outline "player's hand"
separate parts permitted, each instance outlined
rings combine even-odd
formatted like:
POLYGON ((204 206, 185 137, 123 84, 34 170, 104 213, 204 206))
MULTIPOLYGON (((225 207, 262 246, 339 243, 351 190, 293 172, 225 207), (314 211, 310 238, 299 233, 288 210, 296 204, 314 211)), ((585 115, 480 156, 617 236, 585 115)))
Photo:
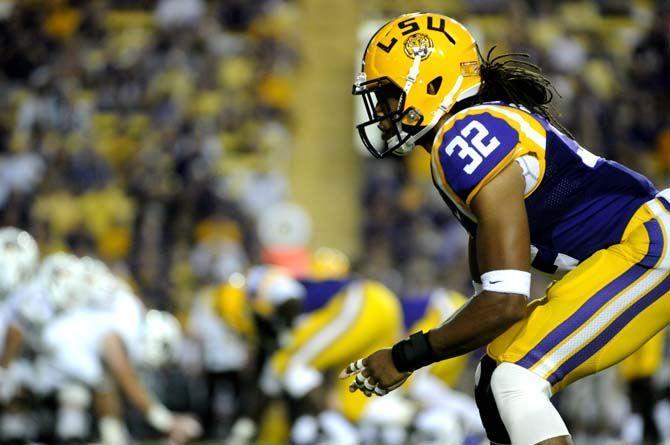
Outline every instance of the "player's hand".
POLYGON ((360 389, 368 398, 373 394, 382 396, 402 385, 412 373, 401 373, 395 367, 392 360, 391 348, 378 350, 364 359, 360 359, 352 363, 340 373, 339 378, 344 379, 354 376, 356 376, 349 389, 352 393, 360 389))
POLYGON ((182 445, 191 440, 198 437, 202 434, 202 428, 199 422, 194 417, 187 415, 175 415, 172 427, 169 433, 169 438, 168 443, 171 445, 182 445))

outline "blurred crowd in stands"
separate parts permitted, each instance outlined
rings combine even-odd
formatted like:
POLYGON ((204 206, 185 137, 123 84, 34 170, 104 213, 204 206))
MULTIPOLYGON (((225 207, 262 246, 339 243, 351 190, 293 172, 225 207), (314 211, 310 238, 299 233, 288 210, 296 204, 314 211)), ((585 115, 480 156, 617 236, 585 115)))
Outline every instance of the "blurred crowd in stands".
MULTIPOLYGON (((292 129, 290 107, 295 91, 289 80, 299 64, 295 35, 300 8, 290 1, 135 1, 48 1, 2 2, 0 26, 0 154, 0 200, 2 223, 30 228, 47 251, 62 249, 92 253, 126 271, 151 301, 164 307, 184 307, 182 302, 202 279, 220 278, 258 259, 259 249, 254 224, 261 209, 286 197, 287 177, 280 167, 290 159, 292 129), (210 256, 218 256, 217 271, 207 270, 210 256)), ((465 22, 478 38, 483 54, 494 44, 497 52, 523 52, 546 71, 556 87, 555 107, 566 127, 590 150, 649 174, 661 187, 670 176, 670 124, 668 120, 670 71, 669 27, 670 7, 661 2, 623 2, 475 1, 448 11, 465 22)), ((464 290, 462 259, 463 235, 432 188, 424 155, 417 153, 407 159, 368 163, 361 198, 364 215, 361 231, 360 270, 381 279, 397 292, 410 293, 441 280, 464 290)), ((402 11, 375 7, 376 16, 402 11)))
POLYGON ((292 92, 289 80, 297 58, 290 34, 296 6, 285 2, 255 1, 205 2, 201 0, 163 0, 140 2, 106 1, 2 2, 0 25, 0 153, 0 200, 2 223, 30 229, 47 252, 64 249, 96 255, 129 274, 152 304, 177 309, 186 290, 192 290, 196 281, 212 276, 201 256, 218 256, 222 274, 241 269, 257 254, 252 218, 267 202, 280 198, 285 179, 270 167, 291 148, 288 109, 292 92))

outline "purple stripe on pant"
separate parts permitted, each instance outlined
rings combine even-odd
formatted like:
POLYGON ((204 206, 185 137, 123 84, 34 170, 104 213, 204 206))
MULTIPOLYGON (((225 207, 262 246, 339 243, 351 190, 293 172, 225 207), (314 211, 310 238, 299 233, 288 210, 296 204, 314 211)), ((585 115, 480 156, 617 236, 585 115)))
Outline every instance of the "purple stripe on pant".
POLYGON ((663 235, 659 224, 654 218, 644 223, 650 242, 646 255, 640 262, 632 266, 628 270, 608 284, 590 298, 567 319, 553 330, 522 358, 515 363, 528 369, 534 365, 555 346, 581 326, 605 304, 624 289, 643 275, 647 270, 655 265, 663 253, 663 235))
POLYGON ((548 381, 553 385, 562 380, 565 376, 598 352, 635 317, 647 308, 670 290, 670 279, 666 276, 660 284, 655 287, 643 297, 637 301, 621 314, 606 328, 577 353, 571 357, 549 376, 548 381))

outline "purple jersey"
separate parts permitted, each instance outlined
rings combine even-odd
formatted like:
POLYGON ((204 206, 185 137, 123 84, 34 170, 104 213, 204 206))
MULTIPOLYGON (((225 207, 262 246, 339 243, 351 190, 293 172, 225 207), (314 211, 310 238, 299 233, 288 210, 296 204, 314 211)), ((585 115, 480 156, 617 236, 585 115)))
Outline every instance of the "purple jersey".
POLYGON ((510 105, 495 103, 472 107, 461 111, 448 120, 438 134, 433 147, 432 160, 432 171, 435 184, 445 200, 464 227, 473 235, 476 231, 476 220, 468 205, 479 190, 508 165, 523 156, 529 156, 537 160, 537 180, 525 198, 534 256, 533 267, 551 273, 555 272, 558 256, 569 257, 581 262, 598 250, 620 242, 624 229, 637 209, 658 192, 647 178, 617 163, 591 154, 571 138, 562 133, 541 116, 510 105))

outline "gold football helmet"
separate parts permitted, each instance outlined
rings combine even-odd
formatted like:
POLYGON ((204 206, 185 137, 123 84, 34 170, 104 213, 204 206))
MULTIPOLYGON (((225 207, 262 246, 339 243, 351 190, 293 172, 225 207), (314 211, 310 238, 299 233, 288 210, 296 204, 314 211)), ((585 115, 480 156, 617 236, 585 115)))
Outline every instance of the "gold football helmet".
POLYGON ((316 280, 333 280, 346 278, 350 273, 350 261, 347 255, 338 249, 327 247, 320 247, 313 252, 310 267, 310 278, 316 280))
POLYGON ((361 72, 357 74, 352 94, 362 96, 369 120, 356 126, 365 147, 377 158, 381 158, 392 152, 399 155, 407 154, 414 148, 415 142, 433 128, 441 118, 459 101, 473 96, 478 92, 481 81, 479 72, 480 64, 475 40, 463 25, 448 17, 433 13, 413 13, 400 16, 385 25, 373 35, 364 53, 361 72), (378 129, 383 132, 381 140, 370 132, 378 129))

